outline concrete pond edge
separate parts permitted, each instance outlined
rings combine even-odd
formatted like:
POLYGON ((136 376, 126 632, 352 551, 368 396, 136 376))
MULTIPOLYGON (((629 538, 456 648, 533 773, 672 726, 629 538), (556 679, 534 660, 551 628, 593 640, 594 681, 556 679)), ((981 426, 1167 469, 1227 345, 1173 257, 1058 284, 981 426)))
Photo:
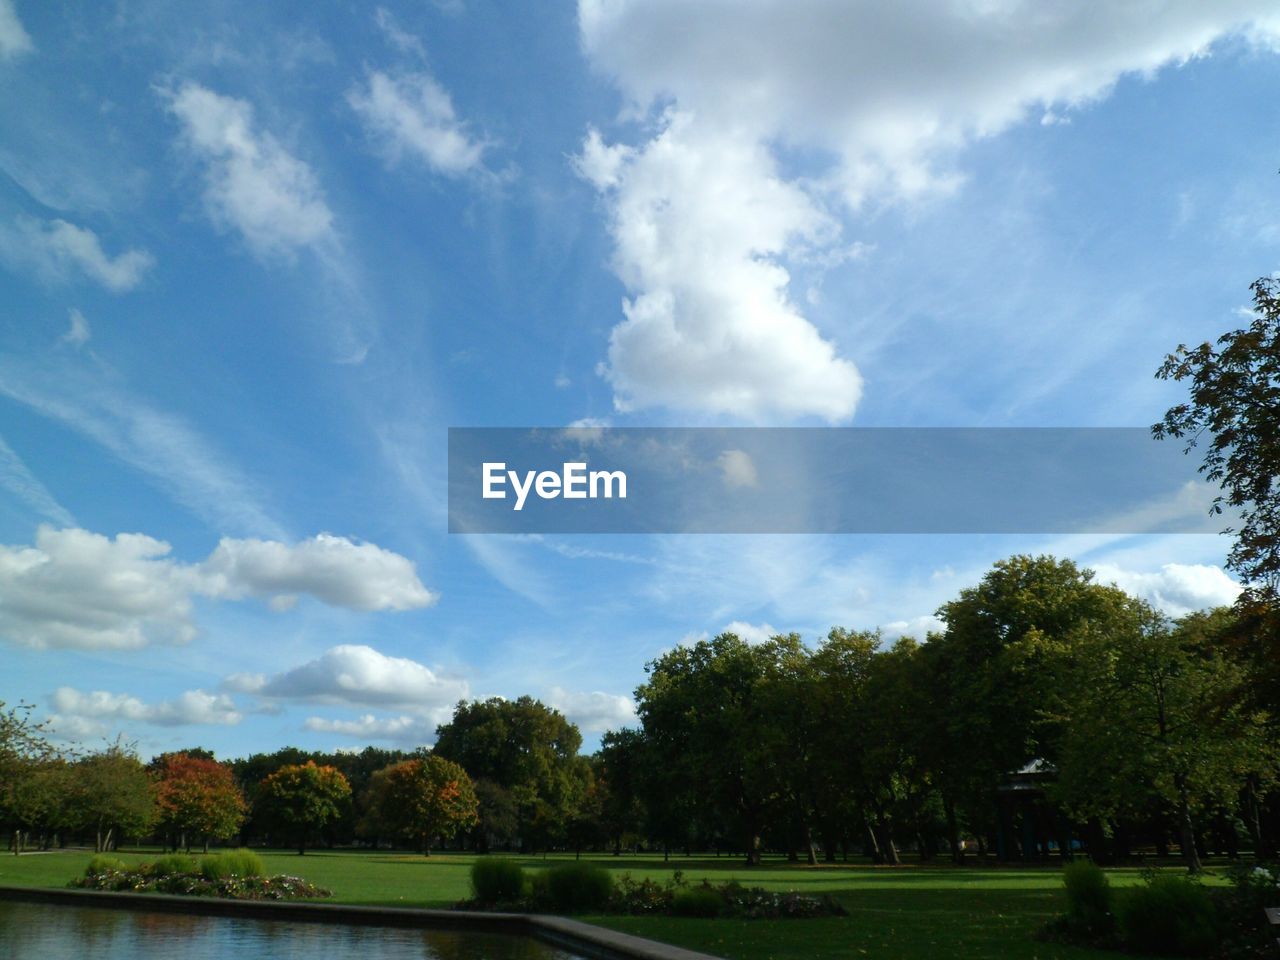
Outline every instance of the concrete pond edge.
POLYGON ((0 900, 87 907, 292 922, 325 923, 424 929, 461 930, 532 937, 548 945, 576 953, 590 960, 722 960, 711 955, 608 929, 565 917, 533 914, 411 908, 289 901, 261 901, 91 890, 0 886, 0 900))

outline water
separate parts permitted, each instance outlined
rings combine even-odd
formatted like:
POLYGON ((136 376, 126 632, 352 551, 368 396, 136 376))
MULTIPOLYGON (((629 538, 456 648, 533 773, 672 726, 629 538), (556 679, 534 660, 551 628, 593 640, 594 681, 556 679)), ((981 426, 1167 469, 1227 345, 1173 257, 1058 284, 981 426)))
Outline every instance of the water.
POLYGON ((0 901, 0 960, 168 960, 179 957, 183 960, 377 960, 575 960, 574 956, 526 937, 460 931, 424 930, 225 918, 0 901))

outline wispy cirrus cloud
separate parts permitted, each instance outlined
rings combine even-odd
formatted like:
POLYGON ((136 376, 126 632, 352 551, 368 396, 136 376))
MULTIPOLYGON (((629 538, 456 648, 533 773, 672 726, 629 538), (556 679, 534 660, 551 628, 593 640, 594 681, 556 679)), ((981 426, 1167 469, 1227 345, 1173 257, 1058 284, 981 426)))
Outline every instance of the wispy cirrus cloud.
POLYGON ((181 142, 203 167, 205 208, 212 222, 221 229, 237 231, 257 257, 288 256, 302 248, 324 248, 335 244, 333 216, 312 167, 289 152, 270 131, 262 129, 255 119, 253 108, 247 101, 218 93, 191 81, 162 92, 169 110, 181 123, 181 142))
POLYGON ((20 216, 11 223, 0 225, 0 258, 15 269, 28 270, 44 282, 65 282, 82 276, 94 281, 114 293, 123 293, 135 288, 154 265, 154 257, 145 250, 131 249, 113 256, 106 253, 96 232, 61 219, 46 221, 26 216, 20 216))

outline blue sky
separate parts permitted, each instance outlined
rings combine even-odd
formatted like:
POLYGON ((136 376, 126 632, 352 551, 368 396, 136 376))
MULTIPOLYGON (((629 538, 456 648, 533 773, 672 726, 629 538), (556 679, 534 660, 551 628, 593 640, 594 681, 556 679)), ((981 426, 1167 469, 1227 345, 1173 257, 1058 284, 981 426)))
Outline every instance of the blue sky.
POLYGON ((466 537, 446 534, 446 429, 452 425, 1145 426, 1182 395, 1152 375, 1165 352, 1242 324, 1251 280, 1278 269, 1280 20, 1265 2, 1069 4, 1010 0, 689 4, 668 0, 493 5, 463 0, 365 5, 119 2, 55 4, 0 0, 0 700, 33 702, 61 736, 93 745, 122 732, 147 752, 199 744, 230 756, 292 744, 320 748, 426 744, 458 698, 530 693, 562 708, 594 740, 625 722, 646 661, 682 641, 732 626, 752 638, 792 629, 815 641, 834 625, 924 635, 938 606, 1013 551, 1069 555, 1174 614, 1233 599, 1222 537, 768 536, 466 537))

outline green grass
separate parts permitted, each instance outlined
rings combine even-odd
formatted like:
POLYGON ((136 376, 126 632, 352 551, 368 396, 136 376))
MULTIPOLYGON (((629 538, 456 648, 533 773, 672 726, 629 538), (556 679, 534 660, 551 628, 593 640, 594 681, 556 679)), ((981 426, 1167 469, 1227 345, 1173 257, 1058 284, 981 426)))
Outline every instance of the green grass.
MULTIPOLYGON (((679 868, 689 881, 736 879, 746 884, 837 897, 850 911, 849 917, 783 921, 754 921, 660 917, 585 917, 604 926, 740 960, 798 960, 809 957, 890 960, 923 960, 934 957, 1058 960, 1114 960, 1119 955, 1038 942, 1033 933, 1051 917, 1065 910, 1060 868, 909 866, 895 868, 840 864, 811 867, 773 859, 760 868, 748 869, 736 858, 674 858, 667 864, 659 857, 602 857, 591 859, 614 872, 666 881, 679 868)), ((303 856, 287 852, 262 853, 268 874, 291 873, 333 890, 336 903, 444 908, 468 896, 472 855, 347 852, 312 851, 303 856)), ((60 887, 83 873, 91 852, 61 852, 0 857, 0 885, 60 887)), ((1112 885, 1123 887, 1142 882, 1138 868, 1108 869, 1112 885)), ((514 857, 527 868, 538 868, 567 858, 514 857)), ((119 853, 127 863, 156 859, 158 851, 119 853)))

